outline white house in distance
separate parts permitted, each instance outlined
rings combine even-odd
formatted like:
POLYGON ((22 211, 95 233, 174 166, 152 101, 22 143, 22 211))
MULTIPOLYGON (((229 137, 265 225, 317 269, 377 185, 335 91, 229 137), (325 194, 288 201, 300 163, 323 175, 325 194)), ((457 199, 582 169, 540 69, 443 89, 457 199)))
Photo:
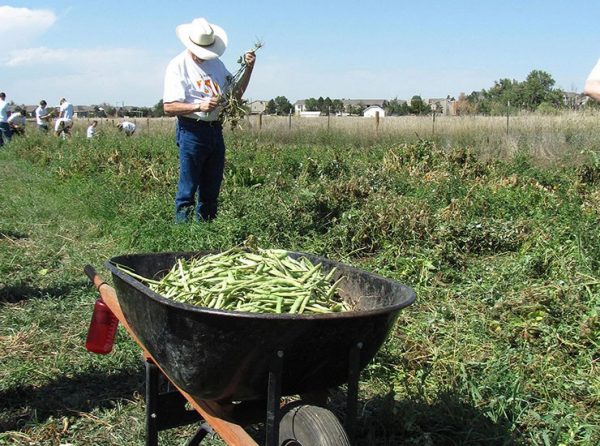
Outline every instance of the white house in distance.
POLYGON ((381 106, 375 105, 374 105, 367 107, 363 112, 363 116, 366 117, 373 118, 377 117, 377 116, 381 118, 385 116, 385 111, 381 106))
POLYGON ((264 113, 266 109, 268 101, 258 100, 253 100, 255 101, 251 101, 248 105, 250 109, 250 113, 253 114, 257 114, 264 113))
MULTIPOLYGON (((355 108, 360 108, 362 111, 372 106, 377 106, 383 111, 383 106, 386 101, 385 99, 340 99, 346 109, 350 107, 355 108)), ((299 100, 294 103, 294 110, 296 115, 301 116, 309 116, 308 111, 306 108, 306 100, 299 100)), ((310 112, 310 115, 313 117, 315 112, 310 112)), ((380 111, 380 116, 384 116, 383 115, 380 111)))

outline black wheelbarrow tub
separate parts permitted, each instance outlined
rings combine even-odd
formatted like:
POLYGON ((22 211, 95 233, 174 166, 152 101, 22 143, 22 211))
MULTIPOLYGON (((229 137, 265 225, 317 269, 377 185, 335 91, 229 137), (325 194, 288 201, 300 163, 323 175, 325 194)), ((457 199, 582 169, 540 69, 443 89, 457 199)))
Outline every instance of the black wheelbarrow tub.
POLYGON ((145 277, 153 278, 160 277, 175 264, 177 258, 187 258, 209 254, 205 252, 191 253, 160 253, 125 255, 112 258, 104 264, 111 271, 119 304, 128 323, 140 341, 176 385, 196 398, 207 400, 230 401, 242 401, 266 398, 269 366, 277 352, 283 352, 282 395, 293 395, 323 390, 345 383, 348 379, 349 351, 360 342, 360 370, 364 368, 378 351, 395 322, 401 309, 411 304, 415 298, 415 291, 402 284, 343 264, 306 254, 289 252, 292 257, 305 256, 314 263, 322 262, 324 272, 335 266, 337 271, 335 279, 345 276, 340 285, 340 296, 355 305, 356 311, 314 315, 275 315, 216 310, 179 303, 163 297, 116 267, 122 265, 145 277))

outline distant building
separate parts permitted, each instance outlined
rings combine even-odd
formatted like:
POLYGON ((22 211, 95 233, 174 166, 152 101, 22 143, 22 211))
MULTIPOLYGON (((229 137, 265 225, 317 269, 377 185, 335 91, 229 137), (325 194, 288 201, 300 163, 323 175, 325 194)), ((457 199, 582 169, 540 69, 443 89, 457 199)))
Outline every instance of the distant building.
POLYGON ((449 97, 443 98, 433 98, 426 100, 427 104, 431 107, 432 112, 449 116, 454 116, 458 114, 457 101, 449 97))
POLYGON ((589 98, 581 93, 571 92, 563 92, 563 105, 568 108, 575 110, 579 109, 582 106, 587 102, 589 98))
POLYGON ((260 114, 265 112, 268 102, 268 101, 257 100, 249 103, 248 105, 250 109, 250 114, 260 114))
POLYGON ((368 107, 363 111, 363 117, 367 117, 372 118, 379 116, 380 118, 385 117, 385 111, 382 106, 376 105, 372 105, 368 107))
POLYGON ((321 112, 319 111, 302 111, 297 114, 301 117, 317 117, 321 116, 321 112))
MULTIPOLYGON (((346 111, 353 109, 360 109, 360 114, 366 109, 371 106, 378 106, 382 108, 386 100, 384 99, 341 99, 341 103, 342 102, 346 111)), ((299 100, 294 103, 294 110, 297 115, 303 116, 302 113, 310 111, 306 107, 306 100, 299 100)))

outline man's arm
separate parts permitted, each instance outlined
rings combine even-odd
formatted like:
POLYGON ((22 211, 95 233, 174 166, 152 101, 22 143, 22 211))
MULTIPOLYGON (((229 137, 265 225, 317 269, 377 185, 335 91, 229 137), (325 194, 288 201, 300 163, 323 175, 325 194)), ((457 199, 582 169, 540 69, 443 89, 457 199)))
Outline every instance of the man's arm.
POLYGON ((235 95, 238 100, 242 98, 243 95, 249 84, 256 58, 255 53, 251 51, 245 53, 244 58, 245 56, 246 67, 243 74, 235 88, 235 95))
POLYGON ((586 81, 583 93, 588 96, 597 101, 600 101, 600 59, 589 75, 586 81))
POLYGON ((584 91, 583 93, 587 96, 588 96, 597 101, 600 101, 600 80, 588 79, 585 84, 584 91))
POLYGON ((197 112, 209 112, 213 110, 217 107, 217 99, 213 97, 206 101, 201 102, 197 103, 171 102, 167 102, 163 104, 163 109, 165 114, 169 116, 175 116, 191 114, 197 112))

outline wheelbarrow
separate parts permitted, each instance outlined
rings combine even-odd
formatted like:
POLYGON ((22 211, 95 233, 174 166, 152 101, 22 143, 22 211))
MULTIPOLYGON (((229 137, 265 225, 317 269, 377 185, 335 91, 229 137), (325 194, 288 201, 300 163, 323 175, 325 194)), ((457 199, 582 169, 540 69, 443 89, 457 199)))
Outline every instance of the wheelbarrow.
POLYGON ((358 399, 359 373, 374 357, 394 325, 400 310, 414 302, 415 292, 403 284, 330 260, 304 253, 288 252, 293 259, 303 256, 315 264, 322 263, 324 273, 336 268, 334 280, 343 277, 339 287, 339 295, 353 307, 353 311, 327 314, 260 314, 210 309, 177 302, 163 297, 117 267, 121 265, 144 277, 160 278, 181 258, 200 257, 210 252, 160 253, 123 255, 109 259, 104 265, 112 274, 115 290, 104 282, 89 265, 84 270, 97 288, 102 299, 143 351, 147 366, 146 399, 146 446, 158 445, 158 431, 201 421, 199 430, 188 442, 189 446, 199 444, 208 432, 215 432, 229 445, 258 445, 243 427, 263 421, 266 446, 286 445, 348 445, 353 443, 358 399), (345 419, 343 427, 334 414, 323 407, 328 389, 347 383, 345 419), (282 397, 298 395, 300 399, 286 405, 282 405, 282 397), (169 392, 158 392, 161 379, 168 384, 169 392), (194 410, 186 410, 186 401, 194 410))

